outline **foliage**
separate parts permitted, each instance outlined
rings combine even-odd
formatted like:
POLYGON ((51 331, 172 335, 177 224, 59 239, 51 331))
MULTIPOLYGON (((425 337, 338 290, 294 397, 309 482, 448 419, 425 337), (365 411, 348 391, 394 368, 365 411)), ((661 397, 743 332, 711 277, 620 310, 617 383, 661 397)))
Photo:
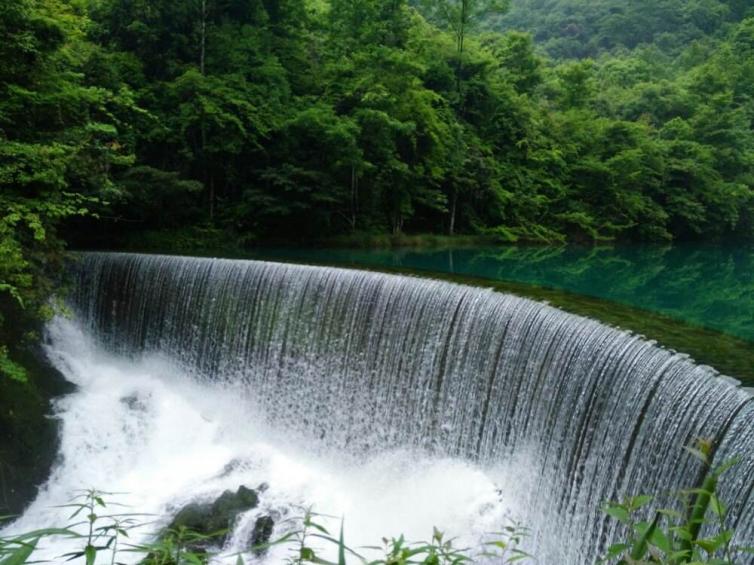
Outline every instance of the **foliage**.
POLYGON ((115 114, 131 100, 127 91, 115 92, 87 83, 80 71, 90 46, 83 36, 88 20, 68 3, 52 1, 13 0, 0 6, 0 48, 4 62, 0 75, 0 378, 25 379, 27 373, 14 359, 9 343, 16 347, 28 336, 36 321, 49 313, 47 301, 52 284, 50 278, 59 266, 61 246, 57 228, 64 219, 89 214, 93 204, 110 187, 109 172, 113 167, 130 165, 132 160, 127 147, 118 141, 120 123, 115 114))
POLYGON ((493 26, 505 29, 525 29, 533 32, 538 42, 552 55, 559 58, 579 58, 627 48, 632 49, 644 44, 654 44, 667 51, 677 52, 690 43, 718 33, 731 21, 738 21, 747 15, 753 15, 749 3, 739 0, 634 0, 627 2, 614 0, 515 0, 509 14, 494 21, 493 26))
MULTIPOLYGON (((678 0, 667 0, 652 8, 601 0, 591 23, 617 45, 637 26, 654 37, 673 35, 679 49, 661 53, 653 46, 591 60, 556 63, 536 53, 537 45, 525 32, 488 33, 490 21, 520 21, 522 11, 565 22, 587 4, 576 0, 513 2, 510 16, 502 16, 508 5, 496 0, 290 1, 281 3, 214 0, 143 5, 123 0, 105 0, 92 9, 85 39, 93 52, 85 65, 86 80, 129 95, 130 106, 116 114, 136 155, 136 164, 113 169, 112 198, 105 221, 112 233, 103 244, 113 246, 146 230, 179 230, 205 224, 232 234, 243 244, 265 241, 322 239, 354 232, 399 234, 403 232, 496 233, 508 240, 661 240, 752 235, 753 166, 751 58, 741 56, 752 49, 752 24, 741 5, 715 0, 680 6, 678 0), (698 31, 670 32, 676 16, 698 31), (664 28, 651 32, 647 19, 664 28)), ((77 223, 72 240, 87 242, 92 220, 77 223)), ((582 54, 598 55, 612 46, 606 46, 582 54)))
POLYGON ((611 502, 605 509, 607 514, 625 526, 627 533, 627 539, 610 547, 604 560, 624 565, 639 563, 659 563, 672 565, 688 563, 718 565, 731 565, 744 555, 754 552, 751 548, 733 546, 734 531, 726 527, 727 506, 717 497, 718 485, 721 476, 737 462, 731 461, 712 467, 712 442, 698 439, 696 447, 687 449, 704 464, 706 474, 701 486, 680 492, 679 496, 684 503, 684 512, 679 512, 673 509, 658 509, 650 519, 641 519, 646 515, 645 508, 654 501, 652 496, 644 495, 629 497, 622 502, 611 502))
MULTIPOLYGON (((479 235, 499 241, 568 241, 716 239, 754 236, 754 21, 750 3, 740 0, 596 0, 517 0, 510 6, 498 0, 191 0, 184 2, 165 0, 5 0, 0 6, 0 307, 0 378, 16 384, 28 378, 19 350, 38 337, 38 324, 52 314, 50 297, 63 263, 65 246, 161 246, 169 236, 180 249, 199 249, 208 241, 232 238, 241 246, 265 241, 337 238, 347 234, 398 242, 413 232, 479 235)), ((115 520, 95 529, 97 499, 89 492, 81 503, 90 527, 80 558, 113 548, 128 529, 115 520)), ((389 540, 385 563, 402 555, 452 558, 457 550, 437 532, 427 544, 409 547, 404 540, 389 540)), ((632 547, 653 549, 667 515, 633 530, 632 547)), ((48 533, 40 532, 1 544, 3 558, 17 560, 48 533)), ((693 533, 693 524, 684 526, 693 544, 677 551, 707 551, 693 533)), ((172 547, 152 548, 154 555, 182 547, 187 541, 179 531, 172 547)), ((713 487, 691 498, 714 508, 713 487)), ((636 500, 625 503, 626 512, 641 511, 636 500)))
MULTIPOLYGON (((50 528, 8 538, 0 538, 0 565, 19 565, 30 563, 37 545, 42 538, 53 536, 77 540, 81 543, 81 549, 62 555, 60 559, 92 565, 100 558, 115 565, 124 553, 142 556, 142 565, 202 565, 210 561, 212 554, 201 548, 214 537, 225 533, 201 534, 182 527, 160 531, 150 543, 128 544, 130 531, 150 524, 141 522, 145 515, 119 512, 109 513, 109 507, 119 505, 109 500, 115 494, 89 489, 80 493, 64 507, 74 509, 69 520, 84 517, 63 528, 50 528)), ((338 536, 333 536, 323 524, 323 519, 333 517, 316 513, 310 508, 306 508, 302 516, 286 520, 291 526, 286 534, 276 540, 249 548, 254 554, 260 554, 275 546, 285 546, 291 553, 286 562, 292 565, 316 564, 321 565, 344 565, 354 561, 367 565, 459 565, 473 562, 476 557, 492 559, 501 564, 510 564, 530 559, 529 555, 519 548, 528 530, 516 524, 508 526, 481 550, 454 547, 454 540, 445 538, 444 534, 435 528, 431 540, 423 543, 410 543, 402 536, 388 540, 384 537, 382 546, 365 548, 385 553, 383 558, 369 560, 346 545, 342 519, 338 536), (320 547, 322 542, 335 550, 338 562, 331 562, 321 556, 327 552, 320 547)), ((245 564, 242 555, 225 556, 235 558, 238 565, 245 564)))
POLYGON ((460 565, 466 563, 472 563, 478 558, 493 559, 498 563, 509 564, 530 559, 530 555, 520 549, 521 542, 528 534, 528 530, 516 523, 505 527, 504 531, 492 534, 494 541, 487 542, 483 548, 470 548, 456 547, 455 540, 446 538, 444 533, 434 528, 430 541, 414 543, 407 541, 404 536, 382 539, 382 546, 368 546, 361 549, 381 552, 383 557, 375 559, 367 559, 357 551, 347 546, 344 540, 344 524, 342 520, 338 537, 333 536, 323 524, 323 518, 334 517, 316 513, 310 508, 306 508, 299 525, 280 538, 263 546, 262 550, 280 544, 288 546, 292 554, 286 562, 292 565, 302 565, 306 563, 313 563, 323 565, 345 565, 349 559, 368 565, 407 565, 412 564, 435 565, 460 565), (337 549, 338 563, 332 563, 321 557, 322 552, 316 544, 323 541, 337 549))
POLYGON ((207 562, 206 552, 197 549, 198 545, 212 540, 214 536, 194 532, 183 527, 175 529, 169 529, 151 543, 135 545, 128 550, 146 556, 142 561, 142 565, 199 565, 207 562))

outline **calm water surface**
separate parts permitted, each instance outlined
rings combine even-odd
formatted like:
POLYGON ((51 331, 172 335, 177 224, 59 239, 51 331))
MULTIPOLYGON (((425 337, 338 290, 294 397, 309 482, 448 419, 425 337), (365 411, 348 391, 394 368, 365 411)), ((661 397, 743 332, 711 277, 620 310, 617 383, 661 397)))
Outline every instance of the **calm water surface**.
POLYGON ((262 258, 382 267, 404 268, 477 277, 545 286, 609 300, 669 315, 685 322, 723 332, 754 342, 754 245, 679 245, 671 247, 646 246, 604 247, 483 247, 444 249, 279 249, 259 251, 257 256, 262 258))

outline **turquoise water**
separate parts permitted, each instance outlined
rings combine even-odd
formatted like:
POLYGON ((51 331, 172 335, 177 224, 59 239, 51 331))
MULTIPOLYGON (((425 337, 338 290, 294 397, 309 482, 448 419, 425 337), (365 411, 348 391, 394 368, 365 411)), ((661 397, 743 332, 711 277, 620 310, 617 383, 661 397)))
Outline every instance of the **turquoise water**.
POLYGON ((754 246, 728 245, 679 245, 671 247, 644 246, 604 247, 481 247, 446 249, 279 249, 259 251, 256 255, 261 258, 292 260, 296 261, 401 268, 455 274, 544 286, 609 300, 668 315, 688 323, 720 331, 754 342, 754 246))

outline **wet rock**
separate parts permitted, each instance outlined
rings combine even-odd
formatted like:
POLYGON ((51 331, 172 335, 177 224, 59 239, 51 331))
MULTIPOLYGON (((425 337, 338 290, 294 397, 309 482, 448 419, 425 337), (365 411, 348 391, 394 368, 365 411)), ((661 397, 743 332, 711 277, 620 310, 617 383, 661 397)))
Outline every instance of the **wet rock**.
POLYGON ((202 535, 211 536, 211 538, 196 545, 203 547, 214 545, 222 546, 225 542, 236 518, 239 514, 255 508, 258 504, 258 496, 255 491, 241 485, 235 493, 227 490, 213 502, 205 503, 190 503, 181 509, 170 524, 169 529, 176 530, 183 528, 202 535))
POLYGON ((256 555, 262 555, 267 549, 258 547, 269 542, 273 533, 274 525, 274 521, 272 517, 268 515, 264 515, 257 518, 254 525, 250 540, 250 545, 252 552, 256 555))
POLYGON ((76 389, 49 361, 41 345, 22 346, 20 334, 4 336, 4 342, 9 345, 11 357, 26 369, 28 381, 22 382, 0 376, 0 516, 20 514, 37 495, 38 489, 49 477, 59 453, 59 419, 50 417, 53 411, 53 399, 72 392, 76 389))

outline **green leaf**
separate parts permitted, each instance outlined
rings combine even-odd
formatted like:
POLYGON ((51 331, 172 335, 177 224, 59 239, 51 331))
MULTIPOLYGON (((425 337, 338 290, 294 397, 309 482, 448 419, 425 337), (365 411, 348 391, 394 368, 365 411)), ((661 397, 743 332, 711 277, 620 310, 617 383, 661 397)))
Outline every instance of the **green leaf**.
POLYGON ((653 500, 653 497, 648 495, 637 495, 639 496, 632 497, 629 501, 629 505, 633 510, 637 510, 641 508, 653 500))
POLYGON ((605 512, 610 516, 625 524, 629 523, 632 520, 628 511, 624 506, 620 505, 614 505, 606 508, 605 512))
POLYGON ((661 515, 657 512, 651 524, 643 523, 637 526, 639 537, 633 545, 630 553, 630 557, 635 560, 641 560, 647 552, 650 540, 654 534, 659 522, 661 515))
POLYGON ((35 549, 39 540, 36 539, 31 542, 23 545, 18 549, 12 552, 11 555, 1 560, 0 565, 24 565, 35 549))
POLYGON ((719 499, 716 495, 712 495, 710 499, 710 507, 715 515, 721 518, 724 518, 726 513, 726 507, 719 499))
POLYGON ((625 543, 617 543, 619 544, 614 544, 610 546, 607 552, 606 557, 610 559, 616 558, 624 554, 626 550, 630 549, 630 545, 625 543))
POLYGON ((672 551, 672 545, 667 535, 663 531, 661 527, 656 527, 651 533, 649 537, 649 542, 653 545, 661 550, 665 553, 668 553, 672 551))
POLYGON ((346 565, 345 549, 344 536, 344 521, 345 520, 341 519, 341 523, 340 532, 338 543, 338 565, 346 565))
POLYGON ((90 545, 86 545, 85 552, 86 565, 94 565, 96 560, 97 550, 94 546, 90 545))

